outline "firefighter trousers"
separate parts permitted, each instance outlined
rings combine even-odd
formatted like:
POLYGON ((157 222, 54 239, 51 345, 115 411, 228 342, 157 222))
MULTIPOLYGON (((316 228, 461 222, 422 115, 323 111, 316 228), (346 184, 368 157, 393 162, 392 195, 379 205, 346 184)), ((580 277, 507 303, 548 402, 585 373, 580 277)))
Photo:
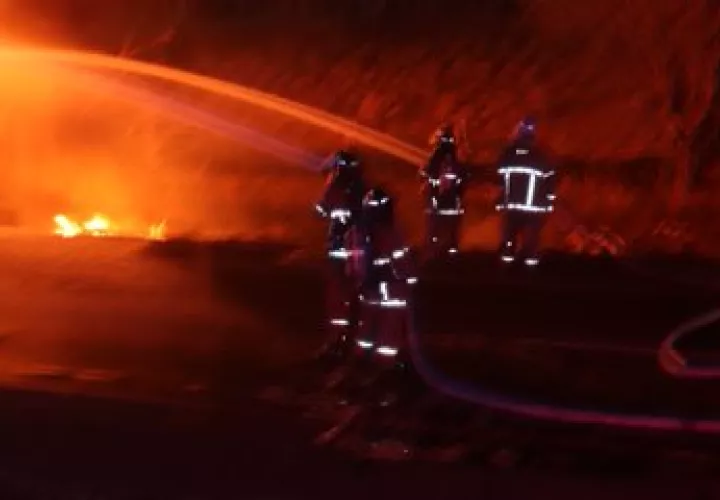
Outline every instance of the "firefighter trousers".
POLYGON ((328 226, 328 229, 326 237, 326 243, 328 251, 343 249, 345 242, 345 237, 350 227, 347 223, 336 220, 331 220, 328 226))
POLYGON ((327 323, 326 328, 329 337, 328 342, 351 342, 354 338, 358 320, 359 295, 354 280, 346 273, 346 260, 337 258, 328 260, 325 278, 326 316, 327 323))
POLYGON ((459 241, 462 216, 458 209, 457 213, 445 214, 437 210, 428 212, 426 220, 427 242, 428 246, 436 253, 457 253, 459 246, 459 241))
POLYGON ((400 355, 406 351, 408 328, 407 301, 396 296, 385 293, 377 296, 373 294, 364 294, 360 304, 360 318, 356 343, 360 353, 369 355, 380 363, 395 364, 398 360, 400 355))
POLYGON ((545 221, 545 214, 513 210, 505 212, 505 217, 503 221, 501 251, 502 261, 511 262, 520 257, 527 265, 533 265, 537 263, 539 256, 540 235, 545 221))

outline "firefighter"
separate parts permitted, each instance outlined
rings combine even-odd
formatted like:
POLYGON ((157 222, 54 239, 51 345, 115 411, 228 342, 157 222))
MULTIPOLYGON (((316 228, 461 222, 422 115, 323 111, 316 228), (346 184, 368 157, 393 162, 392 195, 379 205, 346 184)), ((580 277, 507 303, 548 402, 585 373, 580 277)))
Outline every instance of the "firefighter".
POLYGON ((365 190, 361 170, 361 162, 357 155, 341 150, 333 156, 328 174, 324 194, 315 207, 321 215, 329 220, 326 248, 328 258, 326 277, 326 302, 327 328, 329 332, 329 341, 320 352, 320 356, 342 357, 351 345, 357 321, 357 293, 354 287, 355 281, 348 274, 347 260, 349 255, 345 245, 346 234, 357 220, 362 208, 362 197, 365 190))
POLYGON ((446 124, 439 127, 431 137, 430 143, 433 148, 431 155, 427 162, 420 170, 419 174, 423 181, 423 192, 425 196, 426 209, 431 209, 433 205, 433 198, 436 193, 440 183, 440 178, 439 176, 441 168, 445 162, 457 162, 457 141, 453 126, 446 124))
POLYGON ((424 180, 427 244, 430 249, 439 249, 441 253, 457 254, 459 243, 459 233, 461 218, 464 211, 462 200, 467 182, 468 175, 458 158, 458 142, 452 125, 443 125, 437 129, 431 140, 434 150, 428 162, 420 171, 420 175, 424 180))
POLYGON ((545 156, 536 141, 536 125, 533 118, 527 116, 517 125, 510 144, 503 152, 499 160, 497 170, 501 193, 496 209, 504 212, 501 247, 500 251, 502 262, 513 263, 519 257, 526 266, 536 266, 539 262, 539 245, 540 233, 548 214, 553 211, 555 196, 555 171, 549 166, 545 156), (518 237, 522 235, 522 248, 518 246, 518 237))
POLYGON ((406 361, 407 310, 411 286, 417 282, 409 248, 405 246, 395 226, 393 200, 379 187, 368 191, 363 200, 361 222, 348 233, 348 246, 352 252, 351 265, 357 269, 350 274, 357 276, 361 303, 361 319, 356 342, 357 352, 384 366, 402 366, 406 361))

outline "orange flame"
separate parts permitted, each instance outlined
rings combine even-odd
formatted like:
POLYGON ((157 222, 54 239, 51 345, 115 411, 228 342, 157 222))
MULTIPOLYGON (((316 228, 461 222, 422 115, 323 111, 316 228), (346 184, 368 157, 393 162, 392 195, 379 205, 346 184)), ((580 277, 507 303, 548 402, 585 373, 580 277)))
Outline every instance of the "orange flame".
POLYGON ((129 232, 118 231, 107 217, 100 214, 96 214, 86 221, 80 222, 75 221, 63 214, 59 214, 54 217, 55 227, 54 234, 58 235, 64 238, 69 238, 79 236, 87 236, 100 237, 116 235, 141 237, 154 240, 160 240, 165 239, 166 220, 150 226, 145 234, 140 235, 129 232))
POLYGON ((63 237, 73 237, 79 235, 82 231, 82 227, 78 224, 71 220, 67 217, 61 214, 55 216, 54 219, 56 227, 55 234, 59 235, 63 237))
POLYGON ((161 223, 150 226, 148 234, 148 238, 154 240, 165 240, 165 235, 166 221, 162 221, 161 223))
POLYGON ((82 223, 82 226, 85 232, 93 236, 105 236, 109 234, 110 224, 107 219, 101 215, 97 214, 87 221, 82 223))

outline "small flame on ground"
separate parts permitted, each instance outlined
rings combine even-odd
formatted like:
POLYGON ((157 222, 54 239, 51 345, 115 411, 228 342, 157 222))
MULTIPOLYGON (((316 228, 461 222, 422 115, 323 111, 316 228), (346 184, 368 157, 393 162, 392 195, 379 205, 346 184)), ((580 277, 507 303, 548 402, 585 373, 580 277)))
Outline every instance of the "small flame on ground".
POLYGON ((108 220, 104 217, 96 213, 91 219, 87 221, 82 223, 83 231, 93 236, 105 236, 109 234, 109 229, 110 225, 108 220))
POLYGON ((78 235, 82 233, 82 226, 72 221, 67 217, 63 215, 55 215, 54 220, 56 225, 55 234, 59 235, 63 237, 73 237, 78 235))
POLYGON ((165 239, 165 235, 166 221, 163 220, 160 224, 151 225, 149 229, 148 238, 154 240, 161 240, 165 239))
POLYGON ((112 224, 108 218, 100 214, 96 214, 91 218, 83 222, 77 222, 62 214, 59 214, 54 217, 55 227, 54 234, 66 238, 70 238, 78 236, 86 236, 101 237, 115 235, 134 236, 138 236, 154 240, 161 240, 165 239, 166 220, 150 226, 145 234, 141 235, 134 234, 130 232, 111 230, 112 224))

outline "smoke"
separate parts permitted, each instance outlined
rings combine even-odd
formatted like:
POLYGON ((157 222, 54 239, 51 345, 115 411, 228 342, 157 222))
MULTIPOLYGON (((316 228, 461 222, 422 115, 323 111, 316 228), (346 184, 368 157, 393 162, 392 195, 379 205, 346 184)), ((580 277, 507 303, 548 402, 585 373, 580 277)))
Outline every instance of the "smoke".
POLYGON ((313 158, 290 146, 285 149, 285 162, 267 154, 257 154, 256 149, 279 147, 282 142, 262 134, 246 137, 254 142, 252 149, 243 145, 238 136, 250 131, 198 108, 184 121, 177 115, 190 113, 169 96, 159 96, 153 101, 140 91, 120 96, 118 86, 101 88, 102 80, 88 80, 87 75, 75 74, 54 66, 26 63, 0 69, 0 116, 5 132, 0 138, 5 161, 0 178, 0 222, 14 222, 38 232, 50 232, 54 213, 62 213, 81 219, 100 212, 129 232, 136 232, 162 220, 167 220, 169 232, 208 238, 224 237, 289 239, 307 238, 308 210, 320 179, 301 168, 292 168, 290 162, 310 164, 313 158), (223 125, 222 133, 206 129, 223 125), (89 81, 97 87, 89 90, 89 81))
POLYGON ((0 0, 0 37, 7 39, 30 41, 38 43, 101 47, 106 50, 117 51, 125 49, 147 49, 170 31, 174 30, 185 14, 185 0, 155 0, 151 2, 121 2, 86 0, 0 0))

